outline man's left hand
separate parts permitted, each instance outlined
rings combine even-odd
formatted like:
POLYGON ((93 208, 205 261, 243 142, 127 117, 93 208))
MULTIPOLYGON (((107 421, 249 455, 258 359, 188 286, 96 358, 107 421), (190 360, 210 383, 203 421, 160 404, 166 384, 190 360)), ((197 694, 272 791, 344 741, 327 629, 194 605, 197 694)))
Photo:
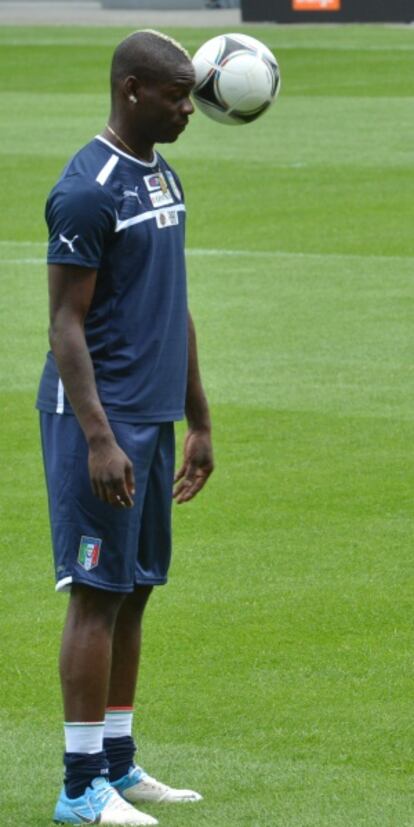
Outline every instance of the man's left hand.
POLYGON ((173 495, 177 503, 182 503, 191 500, 204 486, 214 467, 211 437, 210 431, 204 430, 202 431, 190 430, 186 434, 184 445, 184 457, 182 466, 175 475, 174 482, 176 483, 173 495))

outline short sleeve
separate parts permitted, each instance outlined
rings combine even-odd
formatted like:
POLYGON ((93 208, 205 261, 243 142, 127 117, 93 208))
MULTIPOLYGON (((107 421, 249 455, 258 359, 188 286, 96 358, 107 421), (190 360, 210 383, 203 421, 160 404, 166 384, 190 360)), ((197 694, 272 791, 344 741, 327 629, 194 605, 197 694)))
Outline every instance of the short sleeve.
POLYGON ((116 223, 116 211, 111 196, 99 185, 94 182, 89 183, 76 174, 63 179, 52 191, 47 201, 45 215, 49 231, 49 240, 47 261, 51 264, 69 264, 97 269, 100 265, 106 244, 113 234, 116 223))

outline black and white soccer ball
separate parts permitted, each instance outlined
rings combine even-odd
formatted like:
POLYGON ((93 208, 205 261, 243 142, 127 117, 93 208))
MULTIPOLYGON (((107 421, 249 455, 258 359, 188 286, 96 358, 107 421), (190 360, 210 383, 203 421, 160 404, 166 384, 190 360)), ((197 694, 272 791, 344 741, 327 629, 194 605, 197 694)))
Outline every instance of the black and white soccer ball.
POLYGON ((197 80, 192 94, 196 105, 207 115, 214 120, 230 125, 244 124, 255 120, 266 111, 276 98, 280 88, 280 73, 277 60, 269 49, 255 38, 242 34, 224 34, 210 39, 201 46, 192 59, 197 80))

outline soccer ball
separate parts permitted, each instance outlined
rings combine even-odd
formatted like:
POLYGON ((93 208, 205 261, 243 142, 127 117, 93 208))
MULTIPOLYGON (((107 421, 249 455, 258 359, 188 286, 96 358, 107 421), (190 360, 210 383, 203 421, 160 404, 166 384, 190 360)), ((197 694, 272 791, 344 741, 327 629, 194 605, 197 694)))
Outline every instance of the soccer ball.
POLYGON ((280 75, 277 61, 271 51, 257 39, 243 34, 224 34, 211 39, 202 45, 193 58, 196 80, 193 95, 196 105, 207 115, 217 121, 230 125, 244 124, 253 121, 265 112, 275 99, 280 89, 280 75))

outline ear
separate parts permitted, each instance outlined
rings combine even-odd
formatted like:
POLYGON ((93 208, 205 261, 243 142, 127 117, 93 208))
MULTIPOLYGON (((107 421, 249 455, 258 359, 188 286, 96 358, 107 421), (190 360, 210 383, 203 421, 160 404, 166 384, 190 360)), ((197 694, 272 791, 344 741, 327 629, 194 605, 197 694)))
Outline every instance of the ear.
POLYGON ((123 85, 123 89, 125 97, 128 102, 134 106, 139 102, 139 85, 137 80, 135 76, 128 76, 125 80, 123 85))

